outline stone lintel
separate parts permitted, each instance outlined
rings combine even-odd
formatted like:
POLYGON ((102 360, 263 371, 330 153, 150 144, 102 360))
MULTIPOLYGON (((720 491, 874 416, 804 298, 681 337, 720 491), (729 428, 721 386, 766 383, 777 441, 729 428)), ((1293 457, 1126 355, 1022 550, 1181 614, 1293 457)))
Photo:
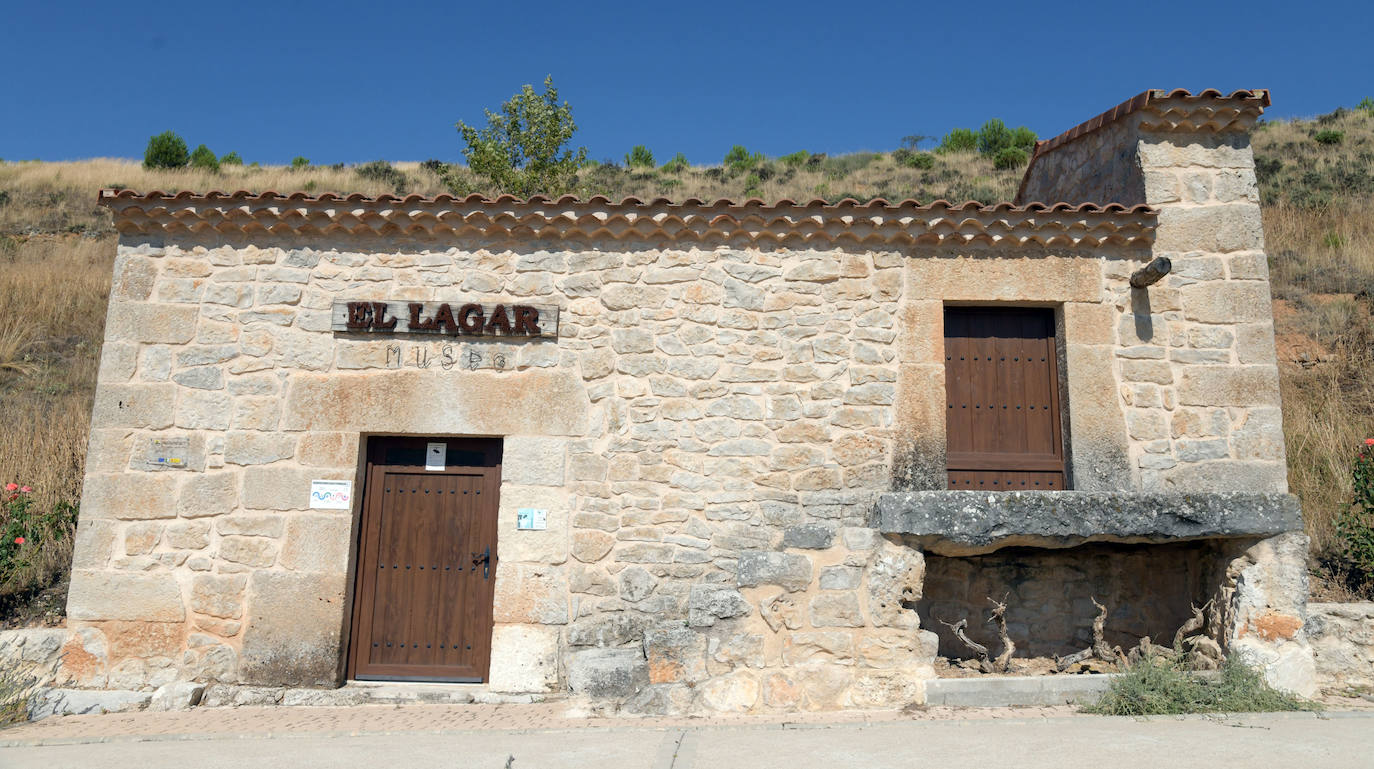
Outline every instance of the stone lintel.
POLYGON ((983 554, 1009 547, 1069 548, 1089 542, 1162 543, 1191 540, 1265 537, 1303 529, 1297 499, 1290 494, 1218 493, 985 492, 965 491, 915 491, 881 494, 876 505, 877 526, 883 533, 902 535, 906 541, 936 555, 962 556, 983 554))

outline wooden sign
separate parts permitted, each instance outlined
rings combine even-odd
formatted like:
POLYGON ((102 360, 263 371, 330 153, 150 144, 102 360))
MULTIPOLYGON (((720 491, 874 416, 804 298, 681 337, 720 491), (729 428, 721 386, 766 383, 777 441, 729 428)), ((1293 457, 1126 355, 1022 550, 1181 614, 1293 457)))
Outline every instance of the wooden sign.
POLYGON ((538 305, 388 301, 338 301, 333 304, 331 321, 332 329, 337 332, 389 334, 424 334, 462 336, 557 338, 558 332, 558 307, 538 305))

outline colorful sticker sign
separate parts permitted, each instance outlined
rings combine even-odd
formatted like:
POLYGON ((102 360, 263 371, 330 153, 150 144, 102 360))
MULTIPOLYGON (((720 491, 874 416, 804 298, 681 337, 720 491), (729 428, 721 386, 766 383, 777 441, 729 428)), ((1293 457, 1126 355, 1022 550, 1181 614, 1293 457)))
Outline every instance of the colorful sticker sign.
POLYGON ((310 501, 309 507, 313 509, 351 509, 352 482, 347 480, 311 480, 310 501))

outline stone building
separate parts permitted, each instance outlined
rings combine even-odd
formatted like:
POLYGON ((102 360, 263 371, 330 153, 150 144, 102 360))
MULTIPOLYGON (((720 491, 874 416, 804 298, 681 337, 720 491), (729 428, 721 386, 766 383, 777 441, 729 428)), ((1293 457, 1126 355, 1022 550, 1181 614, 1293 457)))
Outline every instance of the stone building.
POLYGON ((1011 636, 1031 654, 1068 654, 1088 641, 1095 597, 1111 606, 1111 641, 1167 637, 1209 599, 1208 632, 1287 689, 1311 693, 1313 660, 1304 634, 1306 541, 1287 485, 1267 269, 1248 132, 1269 102, 1267 91, 1149 91, 1037 147, 1015 204, 628 200, 102 191, 120 237, 89 450, 59 685, 145 690, 183 679, 243 686, 337 687, 349 680, 453 681, 497 693, 569 694, 627 713, 892 707, 923 700, 936 656, 964 654, 938 621, 970 618, 970 634, 986 638, 986 598, 1006 596, 1011 636))

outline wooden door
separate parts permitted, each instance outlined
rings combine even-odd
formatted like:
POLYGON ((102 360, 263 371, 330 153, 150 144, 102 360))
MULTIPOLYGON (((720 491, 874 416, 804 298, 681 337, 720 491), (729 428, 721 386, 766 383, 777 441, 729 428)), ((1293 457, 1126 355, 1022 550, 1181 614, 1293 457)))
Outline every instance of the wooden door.
POLYGON ((425 439, 371 439, 368 452, 350 650, 350 676, 359 680, 408 680, 470 682, 486 681, 489 666, 495 575, 500 442, 432 439, 446 444, 444 469, 425 469, 425 439))
POLYGON ((993 491, 1066 489, 1059 406, 1058 371, 1053 310, 1036 308, 947 307, 945 313, 945 341, 947 409, 947 468, 949 489, 993 491))

